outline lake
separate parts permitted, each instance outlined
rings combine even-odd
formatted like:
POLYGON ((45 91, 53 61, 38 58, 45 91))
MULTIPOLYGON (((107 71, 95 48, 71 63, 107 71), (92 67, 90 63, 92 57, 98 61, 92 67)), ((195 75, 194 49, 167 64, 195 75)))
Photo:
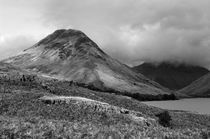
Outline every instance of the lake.
POLYGON ((194 112, 202 114, 210 114, 210 98, 194 98, 192 99, 183 99, 172 101, 151 101, 143 102, 143 103, 148 105, 157 107, 165 109, 174 110, 182 110, 194 112))

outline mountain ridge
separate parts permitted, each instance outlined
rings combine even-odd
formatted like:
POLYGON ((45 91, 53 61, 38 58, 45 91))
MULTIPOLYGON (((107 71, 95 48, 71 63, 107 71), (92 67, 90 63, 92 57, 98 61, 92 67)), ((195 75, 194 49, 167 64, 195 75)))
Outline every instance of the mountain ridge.
POLYGON ((149 63, 142 63, 144 64, 131 68, 135 71, 144 75, 152 80, 153 80, 166 87, 173 90, 177 90, 181 89, 185 87, 197 79, 201 77, 209 72, 210 71, 202 67, 189 65, 182 64, 176 63, 163 62, 161 63, 155 63, 157 64, 149 63))
POLYGON ((210 98, 210 73, 206 74, 208 75, 205 75, 193 82, 189 85, 182 89, 177 91, 177 93, 182 94, 189 95, 187 96, 194 97, 206 97, 210 98))

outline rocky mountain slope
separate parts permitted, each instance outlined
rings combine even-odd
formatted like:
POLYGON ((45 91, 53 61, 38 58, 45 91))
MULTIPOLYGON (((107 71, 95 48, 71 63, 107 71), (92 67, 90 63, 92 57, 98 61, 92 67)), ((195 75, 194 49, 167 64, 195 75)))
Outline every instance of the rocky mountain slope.
POLYGON ((22 68, 16 67, 13 65, 7 63, 1 62, 0 63, 0 74, 3 73, 1 74, 6 73, 19 72, 24 71, 21 69, 22 68))
POLYGON ((210 74, 206 74, 208 75, 205 75, 192 83, 186 87, 178 91, 176 92, 180 94, 185 94, 191 97, 210 97, 210 74))
POLYGON ((130 68, 114 59, 109 56, 105 53, 89 38, 81 31, 74 30, 68 29, 70 30, 61 29, 63 30, 58 30, 48 36, 33 46, 25 50, 20 54, 14 57, 12 57, 3 61, 4 62, 20 67, 28 71, 47 77, 55 78, 61 80, 65 80, 72 81, 85 84, 90 85, 103 91, 109 90, 114 90, 120 92, 151 95, 170 95, 167 89, 161 86, 157 83, 148 79, 142 75, 134 72, 130 68))
POLYGON ((209 72, 208 70, 202 67, 197 66, 193 66, 181 64, 175 65, 177 64, 162 62, 164 63, 155 64, 157 65, 150 63, 144 63, 141 65, 134 67, 133 66, 133 70, 144 75, 150 79, 155 81, 164 86, 172 90, 178 90, 185 87, 191 83, 209 72))

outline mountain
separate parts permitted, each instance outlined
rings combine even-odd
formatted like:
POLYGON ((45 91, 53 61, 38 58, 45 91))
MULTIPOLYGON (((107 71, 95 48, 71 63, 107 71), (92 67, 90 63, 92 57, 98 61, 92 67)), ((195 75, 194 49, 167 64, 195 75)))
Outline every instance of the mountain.
POLYGON ((138 74, 133 71, 127 66, 110 57, 98 47, 99 46, 95 43, 81 31, 69 29, 69 30, 62 29, 56 31, 37 43, 33 46, 23 51, 23 52, 16 56, 15 56, 2 61, 22 68, 30 72, 36 73, 43 76, 57 79, 77 82, 82 84, 91 86, 94 88, 104 91, 114 91, 117 93, 135 94, 135 97, 139 97, 139 94, 144 95, 150 95, 154 96, 161 95, 165 95, 165 97, 170 94, 167 89, 166 89, 155 82, 150 80, 141 74, 138 74))
POLYGON ((164 62, 162 63, 156 64, 148 63, 144 63, 138 66, 134 67, 133 66, 133 70, 144 75, 150 79, 155 81, 162 85, 172 90, 177 90, 183 88, 191 83, 197 79, 201 77, 209 72, 208 70, 202 67, 196 66, 187 65, 183 64, 176 64, 164 62))
POLYGON ((194 97, 210 97, 210 73, 206 75, 205 75, 192 83, 186 87, 178 91, 177 92, 177 93, 182 94, 189 95, 187 96, 194 97))

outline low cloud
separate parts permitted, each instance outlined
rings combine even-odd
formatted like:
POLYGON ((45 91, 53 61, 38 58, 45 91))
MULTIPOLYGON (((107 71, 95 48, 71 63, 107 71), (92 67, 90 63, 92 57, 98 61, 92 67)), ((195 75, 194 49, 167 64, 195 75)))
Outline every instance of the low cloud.
POLYGON ((193 0, 176 0, 172 1, 166 0, 90 0, 85 1, 81 0, 64 0, 60 1, 56 0, 49 0, 46 5, 45 10, 43 14, 46 24, 52 24, 59 28, 73 28, 82 30, 96 42, 100 45, 100 47, 113 57, 118 59, 123 62, 131 64, 142 61, 152 61, 159 62, 163 61, 180 62, 204 66, 208 66, 210 63, 210 10, 208 6, 210 3, 208 0, 199 0, 201 1, 193 0))
POLYGON ((31 46, 35 43, 34 39, 32 37, 20 36, 0 36, 0 51, 1 49, 0 53, 1 57, 0 55, 0 60, 2 60, 9 57, 13 56, 25 49, 31 46))

